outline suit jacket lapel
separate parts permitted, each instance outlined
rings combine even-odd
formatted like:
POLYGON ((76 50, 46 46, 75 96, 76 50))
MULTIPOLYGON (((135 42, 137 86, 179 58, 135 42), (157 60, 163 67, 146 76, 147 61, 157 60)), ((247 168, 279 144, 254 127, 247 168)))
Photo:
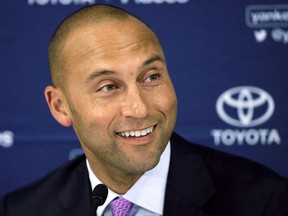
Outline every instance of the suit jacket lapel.
MULTIPOLYGON (((173 216, 177 215, 194 216, 206 216, 206 215, 202 208, 215 193, 215 188, 207 169, 201 157, 191 151, 191 144, 174 133, 171 138, 171 159, 167 183, 164 207, 164 216, 173 216)), ((90 216, 92 207, 92 192, 84 155, 79 161, 79 163, 71 167, 71 172, 67 172, 63 179, 65 180, 60 188, 58 198, 59 210, 64 213, 58 215, 77 216, 90 216)))
POLYGON ((59 192, 58 200, 61 207, 66 216, 90 216, 92 208, 92 193, 91 186, 86 165, 85 157, 83 155, 83 160, 75 167, 71 167, 71 169, 75 169, 75 171, 71 171, 66 177, 67 181, 62 187, 62 188, 59 192))
POLYGON ((213 182, 203 161, 200 156, 191 151, 191 144, 174 133, 171 138, 171 158, 166 191, 164 209, 164 216, 180 215, 191 216, 189 215, 198 216, 207 215, 202 209, 202 208, 216 192, 213 182))

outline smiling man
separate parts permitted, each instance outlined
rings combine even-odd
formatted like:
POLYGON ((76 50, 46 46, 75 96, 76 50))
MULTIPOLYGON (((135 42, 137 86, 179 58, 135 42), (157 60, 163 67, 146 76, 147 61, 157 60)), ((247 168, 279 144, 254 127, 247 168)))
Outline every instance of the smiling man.
POLYGON ((74 128, 85 155, 70 162, 37 182, 4 197, 0 210, 0 215, 15 216, 33 216, 37 215, 48 216, 73 215, 77 216, 96 215, 92 210, 92 189, 101 182, 108 187, 108 197, 104 205, 98 208, 97 215, 110 216, 122 215, 151 216, 167 215, 176 216, 202 215, 257 216, 288 215, 288 185, 287 180, 264 167, 253 162, 190 143, 173 132, 177 114, 177 99, 167 69, 163 51, 157 38, 151 29, 136 17, 121 9, 107 5, 95 5, 81 9, 64 20, 53 35, 49 48, 49 60, 52 84, 45 89, 45 96, 52 114, 61 125, 74 128), (130 213, 115 214, 115 204, 123 200, 130 213))
MULTIPOLYGON (((94 18, 92 13, 88 20, 79 19, 81 12, 72 20, 67 35, 67 39, 62 39, 63 32, 56 34, 49 49, 52 78, 54 85, 46 88, 45 95, 51 111, 56 120, 64 126, 73 126, 92 169, 99 179, 115 192, 123 194, 128 190, 143 173, 153 168, 159 162, 160 157, 168 142, 175 124, 176 114, 176 97, 166 66, 163 52, 157 39, 153 32, 141 22, 133 17, 115 13, 110 18, 104 15, 105 10, 101 9, 94 18), (63 43, 60 57, 55 57, 60 39, 63 43), (54 79, 53 75, 60 76, 65 72, 64 79, 54 79)), ((98 12, 92 8, 84 14, 98 12)), ((67 31, 60 27, 58 31, 67 31)))

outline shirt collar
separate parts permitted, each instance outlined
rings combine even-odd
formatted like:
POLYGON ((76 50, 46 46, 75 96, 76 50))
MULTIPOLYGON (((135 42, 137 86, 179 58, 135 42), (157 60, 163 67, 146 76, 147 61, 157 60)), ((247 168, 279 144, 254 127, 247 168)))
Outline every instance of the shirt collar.
MULTIPOLYGON (((122 196, 126 199, 141 207, 156 213, 163 216, 163 211, 165 192, 167 180, 169 166, 170 160, 170 150, 171 152, 170 142, 169 142, 161 156, 158 164, 152 169, 144 173, 130 189, 122 196)), ((108 188, 108 195, 106 200, 104 204, 98 207, 97 211, 97 215, 101 215, 107 206, 111 201, 117 197, 121 196, 108 188)), ((102 183, 94 174, 87 159, 86 160, 87 167, 92 188, 91 189, 93 190, 95 186, 102 183)))

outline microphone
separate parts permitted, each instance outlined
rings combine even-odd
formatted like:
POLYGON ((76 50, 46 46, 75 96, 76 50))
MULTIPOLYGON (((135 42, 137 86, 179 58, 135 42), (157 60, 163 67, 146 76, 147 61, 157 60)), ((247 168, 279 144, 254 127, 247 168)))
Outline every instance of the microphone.
POLYGON ((99 206, 103 205, 105 203, 108 193, 108 189, 106 185, 102 184, 97 184, 99 185, 96 185, 92 193, 92 201, 93 205, 92 212, 92 216, 94 216, 96 215, 96 211, 98 207, 99 206))

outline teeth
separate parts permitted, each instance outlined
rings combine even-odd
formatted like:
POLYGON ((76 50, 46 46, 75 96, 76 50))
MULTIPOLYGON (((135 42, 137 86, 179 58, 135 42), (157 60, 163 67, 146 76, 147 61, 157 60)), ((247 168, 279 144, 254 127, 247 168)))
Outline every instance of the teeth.
POLYGON ((143 130, 137 131, 126 131, 118 133, 120 135, 124 137, 136 137, 145 136, 153 131, 153 127, 149 127, 149 128, 143 130))
POLYGON ((135 131, 135 136, 138 137, 141 135, 141 131, 135 131))

